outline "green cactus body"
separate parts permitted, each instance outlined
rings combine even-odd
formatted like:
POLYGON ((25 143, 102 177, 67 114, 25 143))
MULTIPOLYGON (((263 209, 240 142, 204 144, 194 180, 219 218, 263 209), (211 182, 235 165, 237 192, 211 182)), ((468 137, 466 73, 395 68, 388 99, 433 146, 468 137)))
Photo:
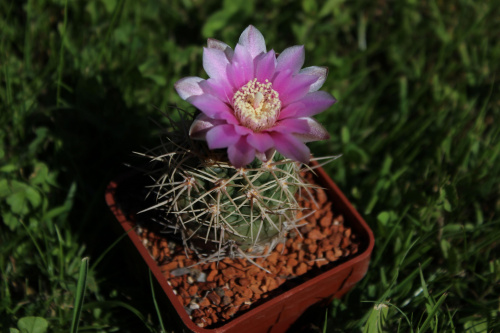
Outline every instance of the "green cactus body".
POLYGON ((156 183, 151 189, 156 196, 157 204, 147 210, 158 209, 164 217, 166 225, 182 235, 184 242, 202 256, 210 258, 266 256, 279 242, 284 242, 287 232, 297 226, 296 212, 303 210, 296 202, 296 191, 308 193, 312 185, 305 182, 301 176, 299 164, 276 153, 268 162, 255 161, 246 168, 235 168, 224 159, 224 155, 207 149, 205 142, 171 139, 160 147, 161 151, 150 154, 154 161, 159 161, 159 167, 155 167, 151 174, 156 183))
POLYGON ((232 242, 244 251, 253 248, 257 250, 270 245, 282 238, 287 227, 295 217, 296 206, 294 196, 297 186, 289 186, 292 180, 290 176, 294 171, 293 163, 288 163, 271 171, 270 166, 254 165, 246 169, 235 169, 228 165, 222 166, 216 165, 204 167, 202 174, 194 171, 188 173, 196 180, 196 190, 185 196, 180 206, 181 210, 188 210, 192 207, 194 211, 207 212, 189 224, 202 225, 198 233, 199 237, 204 237, 206 241, 215 240, 223 243, 232 242), (268 167, 269 170, 261 170, 268 167))

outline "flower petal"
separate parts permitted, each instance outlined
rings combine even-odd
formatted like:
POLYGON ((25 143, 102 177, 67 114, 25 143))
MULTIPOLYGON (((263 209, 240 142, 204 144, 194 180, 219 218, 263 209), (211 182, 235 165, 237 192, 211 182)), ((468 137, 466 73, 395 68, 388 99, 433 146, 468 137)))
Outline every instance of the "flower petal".
POLYGON ((210 149, 214 149, 225 148, 233 144, 239 140, 240 136, 234 130, 234 126, 227 124, 215 126, 206 133, 206 137, 207 143, 210 149))
POLYGON ((174 86, 177 92, 182 99, 185 100, 192 96, 200 95, 204 93, 202 89, 199 84, 201 82, 205 80, 198 77, 185 77, 176 82, 174 86))
POLYGON ((285 134, 300 133, 304 133, 308 132, 310 128, 306 118, 286 118, 288 119, 279 120, 273 127, 268 129, 267 132, 275 132, 273 131, 279 132, 285 134))
POLYGON ((186 100, 193 105, 209 117, 215 119, 225 119, 229 121, 233 119, 237 124, 237 121, 233 114, 233 110, 225 103, 216 97, 212 95, 208 94, 193 96, 186 100))
POLYGON ((240 137, 238 141, 234 144, 228 147, 228 157, 231 164, 237 168, 242 167, 249 164, 254 160, 255 156, 255 149, 250 146, 246 141, 245 137, 240 137))
POLYGON ((300 74, 312 75, 318 78, 317 81, 312 84, 309 91, 310 92, 318 91, 322 86, 326 80, 326 79, 328 75, 328 67, 311 66, 300 70, 299 73, 300 74))
POLYGON ((277 60, 277 64, 276 71, 279 72, 286 69, 290 69, 294 75, 295 74, 298 73, 304 63, 305 59, 305 54, 304 45, 299 45, 301 46, 296 46, 290 47, 286 49, 278 56, 277 60))
POLYGON ((189 135, 192 139, 199 140, 206 140, 206 133, 212 128, 216 126, 225 124, 227 123, 223 120, 214 119, 207 117, 205 114, 201 113, 195 118, 189 130, 189 135))
POLYGON ((216 49, 220 50, 224 52, 230 62, 234 53, 234 52, 230 46, 223 42, 212 38, 208 38, 207 43, 207 47, 209 48, 216 49))
POLYGON ((278 91, 279 94, 280 92, 280 100, 281 98, 281 92, 286 90, 292 78, 292 74, 291 70, 284 70, 278 73, 275 73, 274 77, 272 81, 272 85, 274 90, 278 91))
POLYGON ((271 130, 285 134, 294 134, 295 137, 298 138, 303 142, 309 142, 313 141, 326 140, 330 138, 330 136, 326 129, 318 122, 315 119, 307 117, 302 118, 290 118, 279 121, 271 130))
POLYGON ((227 75, 233 86, 236 89, 238 89, 254 78, 254 66, 252 58, 250 54, 247 49, 238 43, 235 48, 235 52, 230 67, 229 65, 227 75))
POLYGON ((308 147, 301 141, 290 134, 283 134, 275 132, 271 134, 274 141, 275 145, 277 151, 284 156, 293 160, 301 162, 305 164, 309 163, 310 159, 310 151, 308 147))
POLYGON ((218 49, 212 48, 204 48, 203 55, 203 67, 208 75, 212 78, 227 79, 227 74, 226 76, 227 69, 228 64, 229 66, 229 61, 224 52, 218 49))
POLYGON ((263 54, 262 54, 255 59, 255 76, 259 82, 263 82, 267 79, 271 81, 275 72, 276 62, 276 55, 273 49, 268 52, 263 54))
POLYGON ((266 46, 264 37, 258 29, 251 25, 244 30, 239 39, 238 43, 245 47, 249 52, 253 60, 257 55, 266 52, 266 46))
POLYGON ((309 117, 319 113, 325 110, 336 102, 336 99, 330 94, 324 91, 318 91, 309 93, 301 99, 293 103, 288 105, 282 109, 279 116, 279 120, 292 117, 309 117))
POLYGON ((318 79, 315 76, 298 74, 294 76, 285 84, 281 85, 279 90, 276 90, 279 92, 282 105, 285 107, 289 104, 298 100, 305 96, 309 92, 311 84, 318 79))
POLYGON ((234 89, 228 81, 226 80, 217 79, 213 78, 208 78, 210 79, 205 80, 199 84, 203 91, 207 92, 215 96, 224 102, 228 103, 228 104, 232 103, 232 99, 234 94, 234 89))
POLYGON ((272 137, 267 133, 253 133, 247 136, 247 142, 254 148, 259 152, 264 153, 268 150, 272 148, 273 148, 274 144, 272 137))
POLYGON ((244 136, 242 135, 247 135, 255 132, 252 130, 244 126, 242 126, 238 124, 239 125, 235 125, 235 130, 237 134, 244 136))

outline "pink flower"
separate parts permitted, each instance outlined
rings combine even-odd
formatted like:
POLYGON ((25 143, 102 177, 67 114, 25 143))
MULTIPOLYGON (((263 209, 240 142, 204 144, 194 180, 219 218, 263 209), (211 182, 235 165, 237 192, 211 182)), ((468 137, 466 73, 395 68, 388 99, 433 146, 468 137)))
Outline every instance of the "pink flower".
POLYGON ((221 41, 210 39, 203 53, 203 66, 209 77, 207 80, 197 77, 186 77, 176 82, 175 87, 181 98, 189 102, 202 112, 195 120, 190 129, 190 136, 195 139, 206 140, 210 149, 227 148, 229 161, 236 167, 242 167, 252 162, 256 156, 265 161, 274 150, 288 158, 305 163, 309 162, 310 152, 305 142, 328 139, 329 135, 322 125, 310 117, 323 111, 335 103, 336 99, 327 92, 318 91, 326 79, 328 71, 326 67, 313 66, 302 69, 305 57, 304 46, 295 46, 285 49, 277 58, 274 50, 267 51, 263 35, 254 26, 249 26, 241 35, 234 50, 221 41))

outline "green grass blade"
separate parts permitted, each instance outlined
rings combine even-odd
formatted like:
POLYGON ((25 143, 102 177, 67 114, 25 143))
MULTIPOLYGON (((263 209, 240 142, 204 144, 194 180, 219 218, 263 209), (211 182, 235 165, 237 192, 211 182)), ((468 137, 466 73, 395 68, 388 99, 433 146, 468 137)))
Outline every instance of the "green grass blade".
POLYGON ((94 262, 90 269, 92 271, 94 271, 98 264, 101 262, 108 252, 112 250, 124 237, 128 235, 128 233, 134 230, 135 229, 131 228, 117 239, 104 251, 102 253, 94 262))
POLYGON ((326 333, 327 332, 328 316, 328 308, 325 312, 325 317, 323 327, 323 333, 326 333))
POLYGON ((72 323, 70 333, 74 333, 78 332, 78 326, 84 299, 88 270, 89 262, 88 264, 89 258, 83 258, 81 263, 78 281, 77 285, 76 294, 74 305, 72 323))
POLYGON ((63 240, 58 227, 55 224, 55 228, 58 241, 59 248, 58 252, 59 260, 59 274, 60 282, 62 283, 64 280, 64 257, 63 252, 64 254, 63 247, 63 240))
POLYGON ((23 219, 19 219, 19 221, 29 236, 36 248, 48 272, 50 269, 49 264, 45 254, 41 249, 41 248, 33 234, 28 227, 24 222, 23 219))
POLYGON ((114 9, 112 18, 106 33, 106 35, 102 43, 101 44, 101 48, 98 59, 97 65, 100 66, 103 57, 105 52, 111 52, 112 48, 109 47, 109 44, 113 30, 122 12, 123 7, 124 3, 124 0, 120 0, 119 3, 116 4, 114 9))
POLYGON ((427 318, 422 325, 417 331, 419 333, 426 332, 429 327, 430 326, 435 314, 438 312, 441 305, 444 301, 446 298, 448 294, 444 293, 439 299, 429 312, 427 318))
POLYGON ((65 1, 64 12, 64 17, 63 30, 61 38, 61 45, 59 53, 58 76, 57 83, 56 102, 57 106, 61 106, 62 102, 61 97, 61 87, 63 86, 62 79, 63 72, 64 66, 64 59, 65 41, 67 26, 68 7, 67 0, 65 1))
POLYGON ((149 276, 150 284, 152 295, 153 302, 157 313, 161 330, 162 333, 166 333, 167 332, 165 329, 162 318, 160 309, 159 308, 155 295, 154 289, 152 275, 150 270, 149 272, 149 276))
POLYGON ((386 332, 385 328, 385 323, 387 319, 389 308, 386 304, 380 303, 375 305, 372 309, 369 317, 363 329, 363 333, 373 333, 386 332))
POLYGON ((147 319, 141 312, 131 305, 121 301, 100 301, 87 303, 82 308, 89 309, 97 308, 101 309, 116 308, 121 308, 125 309, 129 311, 139 319, 147 327, 150 332, 154 332, 153 328, 149 324, 147 319))

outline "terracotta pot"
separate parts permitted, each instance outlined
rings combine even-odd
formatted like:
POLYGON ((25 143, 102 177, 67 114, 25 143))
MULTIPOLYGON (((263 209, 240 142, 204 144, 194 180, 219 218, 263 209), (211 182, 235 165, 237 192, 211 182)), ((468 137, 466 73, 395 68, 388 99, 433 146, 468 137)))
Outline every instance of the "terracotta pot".
MULTIPOLYGON (((236 332, 240 333, 251 332, 284 332, 309 308, 320 303, 327 304, 334 298, 339 298, 348 291, 363 278, 367 271, 374 244, 373 233, 359 214, 352 206, 337 186, 321 167, 316 169, 317 177, 316 182, 327 189, 329 198, 337 213, 342 214, 349 225, 360 241, 360 246, 357 254, 345 262, 335 265, 328 270, 281 294, 276 296, 221 325, 212 329, 200 328, 192 321, 160 270, 159 266, 143 244, 137 233, 133 230, 136 225, 133 221, 134 212, 138 211, 139 207, 127 209, 120 206, 119 193, 126 180, 110 182, 106 192, 106 201, 119 223, 128 234, 133 243, 155 277, 182 321, 185 328, 194 332, 236 332)), ((136 199, 140 201, 142 194, 138 194, 136 199)))

